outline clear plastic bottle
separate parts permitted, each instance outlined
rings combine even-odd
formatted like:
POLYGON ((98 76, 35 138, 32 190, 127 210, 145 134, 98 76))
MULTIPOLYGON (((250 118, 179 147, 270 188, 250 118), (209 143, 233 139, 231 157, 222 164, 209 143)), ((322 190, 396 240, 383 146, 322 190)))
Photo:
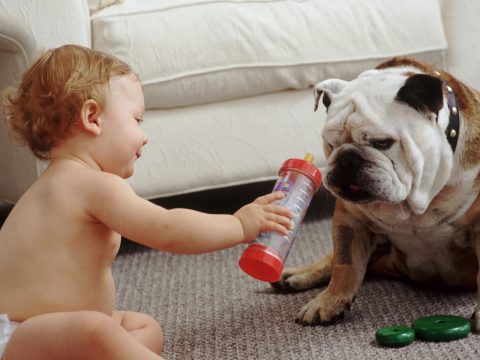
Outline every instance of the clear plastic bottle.
POLYGON ((293 229, 285 236, 275 232, 271 232, 261 233, 244 251, 239 261, 240 268, 246 273, 256 279, 267 282, 275 282, 279 280, 283 269, 283 265, 291 248, 312 198, 321 185, 321 174, 318 168, 313 165, 313 155, 307 153, 304 159, 289 159, 285 161, 279 171, 279 177, 276 183, 273 191, 284 191, 286 196, 275 203, 286 207, 294 213, 293 222, 293 229))

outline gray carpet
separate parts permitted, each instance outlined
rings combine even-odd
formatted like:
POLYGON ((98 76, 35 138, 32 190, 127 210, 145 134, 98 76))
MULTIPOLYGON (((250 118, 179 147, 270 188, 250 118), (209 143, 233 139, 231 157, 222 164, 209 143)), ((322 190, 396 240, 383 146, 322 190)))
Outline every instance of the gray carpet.
MULTIPOLYGON (((170 359, 382 359, 480 359, 480 335, 471 333, 467 338, 450 342, 436 343, 417 341, 406 347, 395 349, 381 347, 375 342, 374 335, 378 327, 410 323, 418 317, 436 314, 450 314, 470 317, 475 305, 475 292, 460 292, 423 288, 394 280, 370 277, 366 279, 351 310, 343 321, 328 327, 304 327, 294 322, 296 314, 304 304, 318 293, 319 289, 293 294, 281 294, 274 291, 268 284, 257 281, 242 273, 237 265, 243 246, 205 255, 184 256, 161 253, 125 241, 113 267, 117 288, 117 301, 120 308, 145 312, 152 315, 161 323, 165 333, 165 358, 170 359)), ((313 262, 331 249, 331 220, 328 215, 331 207, 325 205, 326 195, 322 192, 315 200, 289 256, 287 265, 298 265, 313 262)))

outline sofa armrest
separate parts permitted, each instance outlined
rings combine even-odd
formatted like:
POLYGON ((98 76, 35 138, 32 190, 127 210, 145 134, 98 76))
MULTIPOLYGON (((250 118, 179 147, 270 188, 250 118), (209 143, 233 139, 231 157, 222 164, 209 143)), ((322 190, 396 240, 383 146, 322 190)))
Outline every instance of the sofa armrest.
POLYGON ((28 64, 33 52, 35 48, 35 39, 29 27, 21 20, 0 15, 0 52, 19 53, 25 64, 28 64))
MULTIPOLYGON (((47 49, 70 43, 91 47, 90 17, 87 0, 51 0, 47 1, 37 0, 0 0, 0 93, 9 86, 16 86, 20 80, 23 73, 39 54, 47 49)), ((36 159, 26 147, 19 146, 13 142, 4 120, 4 110, 0 102, 0 165, 0 200, 14 204, 27 188, 37 179, 46 164, 36 159)))
POLYGON ((20 19, 6 17, 0 15, 0 63, 3 65, 0 68, 0 89, 2 90, 9 86, 13 85, 19 81, 22 72, 29 66, 34 53, 36 44, 34 36, 27 24, 20 19))
POLYGON ((50 48, 57 47, 69 43, 91 47, 90 17, 87 0, 50 0, 46 1, 38 0, 0 0, 0 16, 21 21, 29 26, 35 38, 37 50, 40 51, 50 48))
MULTIPOLYGON (((0 92, 8 87, 17 84, 20 79, 22 74, 30 64, 34 54, 36 45, 35 39, 28 24, 21 19, 3 16, 0 16, 0 62, 2 65, 0 68, 0 92)), ((0 152, 2 155, 0 158, 0 200, 12 203, 16 201, 21 194, 38 175, 37 167, 38 163, 26 148, 20 147, 13 143, 6 125, 4 121, 4 110, 0 101, 0 152)))

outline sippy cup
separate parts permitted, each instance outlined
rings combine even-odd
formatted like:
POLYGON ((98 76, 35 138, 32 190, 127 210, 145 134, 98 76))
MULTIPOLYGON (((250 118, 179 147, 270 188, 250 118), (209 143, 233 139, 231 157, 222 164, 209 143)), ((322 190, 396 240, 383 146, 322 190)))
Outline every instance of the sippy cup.
POLYGON ((267 282, 275 282, 279 280, 282 272, 283 266, 303 219, 312 198, 321 185, 321 174, 318 168, 313 165, 313 155, 307 153, 304 159, 300 159, 292 158, 285 161, 279 171, 279 177, 276 183, 273 191, 283 191, 286 196, 282 199, 275 202, 277 204, 288 208, 294 213, 294 217, 292 218, 293 228, 286 236, 275 232, 271 232, 261 233, 244 251, 239 261, 240 268, 246 273, 256 279, 267 282))

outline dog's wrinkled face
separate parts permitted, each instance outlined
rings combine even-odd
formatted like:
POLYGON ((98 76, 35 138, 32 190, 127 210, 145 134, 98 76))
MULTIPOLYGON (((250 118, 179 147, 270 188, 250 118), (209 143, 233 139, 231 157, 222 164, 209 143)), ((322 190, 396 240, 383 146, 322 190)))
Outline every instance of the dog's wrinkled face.
POLYGON ((327 109, 326 123, 322 133, 325 154, 329 164, 324 173, 325 185, 334 195, 359 204, 375 202, 398 204, 404 202, 417 214, 423 213, 432 199, 447 182, 452 168, 453 154, 444 132, 448 124, 449 112, 444 96, 442 81, 436 77, 420 73, 416 68, 405 67, 366 71, 356 79, 350 82, 334 79, 323 81, 315 86, 316 107, 323 94, 323 102, 327 109))

